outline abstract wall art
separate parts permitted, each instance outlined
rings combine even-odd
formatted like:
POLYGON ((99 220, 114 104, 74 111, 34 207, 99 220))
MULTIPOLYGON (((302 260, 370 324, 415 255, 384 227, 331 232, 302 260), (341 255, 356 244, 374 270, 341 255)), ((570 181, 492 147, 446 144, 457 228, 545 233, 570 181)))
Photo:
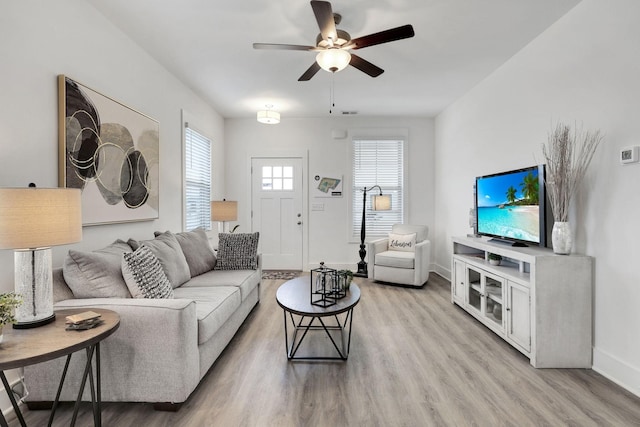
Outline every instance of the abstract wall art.
POLYGON ((157 121, 85 86, 61 74, 58 78, 59 100, 59 186, 82 189, 82 211, 83 225, 91 225, 135 221, 153 220, 159 218, 159 125, 157 121))

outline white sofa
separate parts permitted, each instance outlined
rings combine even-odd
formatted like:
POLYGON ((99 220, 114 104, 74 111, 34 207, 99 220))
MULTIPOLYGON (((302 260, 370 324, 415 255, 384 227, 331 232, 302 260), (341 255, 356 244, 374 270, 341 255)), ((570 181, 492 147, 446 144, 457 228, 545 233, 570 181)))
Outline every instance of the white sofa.
POLYGON ((428 281, 431 249, 431 243, 428 239, 428 227, 423 225, 393 224, 391 233, 398 235, 410 235, 415 233, 415 244, 412 251, 402 250, 393 250, 389 244, 389 238, 379 239, 368 243, 369 275, 373 280, 416 287, 421 287, 428 281))
MULTIPOLYGON (((64 281, 78 265, 85 275, 91 273, 89 265, 72 261, 65 262, 65 268, 54 269, 54 297, 56 309, 96 307, 113 310, 119 314, 121 321, 119 329, 101 344, 102 394, 103 401, 153 402, 157 409, 177 410, 187 399, 227 345, 243 322, 259 301, 261 274, 260 256, 255 254, 255 269, 233 270, 210 270, 194 276, 173 289, 174 298, 166 299, 133 298, 120 295, 108 297, 85 297, 84 290, 71 287, 64 281)), ((32 409, 47 407, 55 396, 64 364, 63 358, 28 367, 23 371, 28 391, 27 404, 32 409)), ((86 358, 83 351, 73 356, 61 398, 62 402, 75 400, 86 358)), ((109 252, 116 254, 126 248, 123 241, 117 241, 98 255, 109 254, 109 262, 113 261, 109 252)), ((200 255, 196 244, 189 249, 188 245, 183 245, 185 256, 190 250, 192 261, 200 255)), ((88 386, 82 399, 90 400, 88 386)), ((97 289, 106 281, 96 280, 97 289)), ((207 248, 201 248, 213 254, 207 240, 207 248)), ((85 254, 85 258, 101 251, 85 254)), ((209 267, 200 264, 200 271, 209 267)), ((194 273, 191 262, 189 275, 194 273)), ((189 233, 178 233, 184 238, 189 233)), ((113 293, 123 292, 119 289, 113 293)))

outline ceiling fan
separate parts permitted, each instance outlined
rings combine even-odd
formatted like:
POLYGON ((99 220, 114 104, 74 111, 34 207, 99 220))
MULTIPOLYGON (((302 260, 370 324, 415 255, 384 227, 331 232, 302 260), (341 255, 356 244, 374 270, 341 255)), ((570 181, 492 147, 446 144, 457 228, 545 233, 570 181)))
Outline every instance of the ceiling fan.
POLYGON ((254 49, 270 49, 312 51, 317 51, 316 61, 302 74, 298 81, 309 81, 321 68, 333 73, 341 70, 350 65, 372 77, 378 77, 384 70, 356 55, 349 51, 412 37, 415 35, 412 25, 405 25, 354 39, 345 31, 335 27, 341 22, 341 15, 333 13, 331 3, 327 1, 313 0, 310 3, 321 32, 316 39, 316 46, 264 43, 253 43, 254 49))

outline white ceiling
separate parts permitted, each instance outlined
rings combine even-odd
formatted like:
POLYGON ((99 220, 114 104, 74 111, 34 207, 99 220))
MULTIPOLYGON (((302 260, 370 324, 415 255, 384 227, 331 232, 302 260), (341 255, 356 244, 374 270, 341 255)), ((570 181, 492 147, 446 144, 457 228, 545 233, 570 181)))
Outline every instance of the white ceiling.
MULTIPOLYGON (((240 0, 223 2, 214 0, 88 0, 91 4, 181 80, 207 101, 225 118, 251 117, 269 103, 285 117, 329 117, 332 74, 322 70, 309 82, 297 82, 298 77, 315 61, 315 53, 303 51, 253 50, 253 42, 313 45, 319 30, 308 0, 267 1, 263 0, 240 0)), ((360 115, 434 116, 483 79, 577 4, 581 0, 334 0, 332 10, 344 16, 339 27, 349 32, 353 38, 411 23, 416 35, 412 38, 366 48, 358 51, 358 55, 386 70, 380 77, 373 78, 351 67, 334 74, 335 115, 341 115, 343 111, 356 111, 360 115)))

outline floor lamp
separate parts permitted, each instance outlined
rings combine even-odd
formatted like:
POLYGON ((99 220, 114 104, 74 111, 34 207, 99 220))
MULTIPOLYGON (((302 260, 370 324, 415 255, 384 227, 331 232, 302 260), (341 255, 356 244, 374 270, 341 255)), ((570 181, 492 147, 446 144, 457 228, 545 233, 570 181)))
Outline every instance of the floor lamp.
POLYGON ((34 328, 51 322, 56 318, 53 309, 53 300, 51 246, 73 243, 82 240, 81 199, 81 191, 77 189, 68 189, 62 188, 44 189, 34 188, 0 188, 0 249, 14 249, 15 292, 22 296, 23 302, 16 310, 15 317, 17 321, 13 327, 17 329, 34 328))
POLYGON ((221 201, 211 201, 211 221, 218 221, 218 228, 219 233, 225 232, 225 228, 226 222, 231 221, 237 221, 237 201, 226 201, 226 198, 221 201))
POLYGON ((359 254, 360 258, 357 271, 354 276, 367 278, 368 274, 367 263, 364 259, 366 255, 365 243, 366 233, 366 208, 367 192, 368 192, 376 188, 379 190, 379 194, 371 197, 371 207, 373 211, 382 211, 391 209, 391 199, 390 195, 383 195, 381 187, 378 184, 368 188, 363 187, 363 205, 362 216, 361 231, 360 235, 361 239, 359 254))

